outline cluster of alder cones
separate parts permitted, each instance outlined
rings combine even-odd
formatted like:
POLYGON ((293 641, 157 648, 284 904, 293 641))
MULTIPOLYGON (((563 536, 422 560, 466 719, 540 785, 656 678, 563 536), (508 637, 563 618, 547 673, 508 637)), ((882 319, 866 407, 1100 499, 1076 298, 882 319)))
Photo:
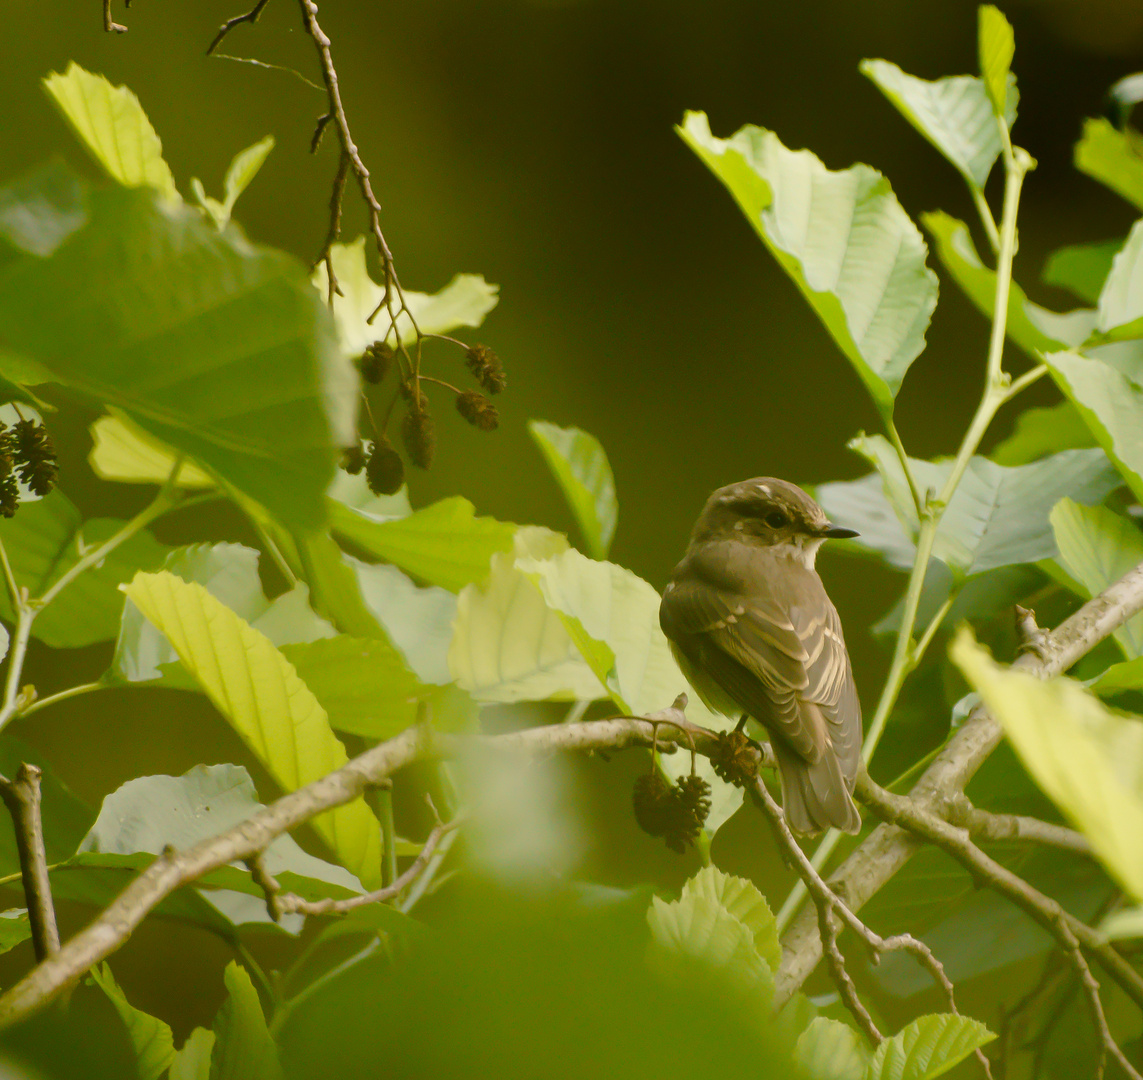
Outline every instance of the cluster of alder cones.
POLYGON ((17 478, 37 496, 45 496, 56 486, 58 479, 57 459, 51 438, 42 424, 30 419, 23 419, 10 427, 0 421, 0 516, 12 518, 21 504, 17 478))
MULTIPOLYGON (((361 440, 343 452, 341 467, 354 476, 364 470, 370 490, 379 495, 389 495, 399 490, 405 478, 404 460, 386 436, 386 424, 374 432, 370 445, 361 440)), ((421 384, 427 377, 400 372, 399 397, 406 403, 401 425, 401 438, 407 459, 422 469, 430 469, 436 449, 436 428, 421 384)), ((499 427, 499 412, 487 395, 476 390, 460 390, 436 379, 427 379, 454 392, 456 408, 463 418, 479 430, 490 431, 499 427)), ((506 380, 500 360, 491 348, 477 343, 465 350, 465 366, 488 395, 498 394, 505 388, 506 380)), ((375 385, 382 383, 395 364, 397 352, 382 340, 372 344, 358 360, 357 364, 365 383, 375 385)))

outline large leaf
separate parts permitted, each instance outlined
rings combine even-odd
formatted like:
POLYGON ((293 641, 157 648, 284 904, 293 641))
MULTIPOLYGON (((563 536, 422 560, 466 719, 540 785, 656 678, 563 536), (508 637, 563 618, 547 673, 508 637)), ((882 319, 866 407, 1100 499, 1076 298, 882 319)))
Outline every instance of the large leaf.
POLYGON ((683 896, 693 895, 703 902, 720 905, 745 925, 751 932, 760 956, 767 964, 772 972, 777 971, 782 959, 782 950, 778 937, 776 920, 765 899, 753 883, 743 878, 726 874, 713 866, 706 866, 686 882, 683 888, 683 896))
POLYGON ((1138 320, 1143 314, 1143 222, 1136 222, 1121 249, 1113 258, 1111 268, 1099 296, 1097 329, 1103 333, 1108 334, 1138 320))
POLYGON ((444 731, 470 728, 478 712, 472 697, 456 686, 425 684, 409 669, 400 653, 388 642, 358 639, 341 635, 335 638, 282 646, 282 651, 328 714, 333 729, 383 742, 416 722, 419 703, 428 705, 433 726, 444 731))
MULTIPOLYGON (((680 692, 689 689, 659 625, 660 596, 651 585, 631 572, 612 563, 592 561, 573 549, 545 558, 518 558, 516 567, 538 584, 546 604, 560 615, 569 634, 616 704, 626 713, 643 714, 667 708, 680 692)), ((742 790, 720 779, 706 758, 698 756, 695 771, 712 786, 711 806, 705 827, 712 834, 742 805, 742 790)), ((727 729, 731 721, 712 713, 692 690, 687 711, 689 719, 708 728, 727 729)), ((675 779, 691 770, 690 754, 678 753, 662 759, 662 770, 675 779)))
POLYGON ((1116 192, 1138 209, 1143 211, 1143 142, 1138 134, 1130 129, 1120 131, 1104 118, 1090 118, 1085 121, 1081 140, 1076 144, 1074 159, 1076 168, 1116 192))
MULTIPOLYGON (((258 569, 259 552, 238 544, 197 544, 171 551, 162 566, 182 580, 200 584, 215 598, 279 646, 336 636, 334 629, 308 606, 308 590, 303 583, 270 602, 264 595, 258 569)), ((177 661, 178 656, 170 642, 135 608, 130 605, 124 610, 115 653, 107 679, 131 682, 156 682, 171 688, 196 689, 197 684, 177 661)))
POLYGON ((1095 438, 1074 405, 1066 400, 1053 406, 1027 409, 1017 417, 1012 433, 992 450, 988 457, 999 465, 1008 466, 1024 465, 1058 451, 1066 449, 1088 448, 1097 445, 1095 438))
MULTIPOLYGON (((32 627, 34 636, 54 648, 76 648, 115 638, 124 606, 118 586, 132 577, 136 571, 158 569, 169 550, 144 529, 116 548, 109 556, 74 579, 38 615, 32 627)), ((106 518, 83 522, 79 511, 58 488, 42 500, 24 503, 14 518, 0 522, 0 532, 17 584, 28 588, 31 597, 39 596, 90 551, 119 531, 126 523, 106 518)), ((8 589, 0 589, 0 617, 12 622, 14 616, 8 589)))
POLYGON ((871 1056, 871 1051, 860 1035, 845 1023, 824 1017, 816 1017, 799 1037, 796 1048, 796 1057, 806 1074, 816 1080, 865 1080, 867 1067, 871 1056))
MULTIPOLYGON (((171 642, 184 666, 263 765, 284 789, 290 792, 337 769, 349 761, 342 743, 332 733, 325 711, 271 641, 222 604, 200 585, 185 582, 166 571, 155 574, 138 574, 125 590, 132 602, 171 642)), ((370 887, 380 879, 379 824, 361 798, 317 817, 311 823, 345 866, 370 887)))
POLYGON ((565 495, 587 544, 588 553, 594 558, 605 559, 616 527, 618 508, 613 474, 604 450, 596 438, 576 427, 562 428, 546 422, 533 420, 528 423, 529 431, 543 455, 565 495))
MULTIPOLYGON (((1143 561, 1143 534, 1129 521, 1106 508, 1082 506, 1069 499, 1062 499, 1052 511, 1050 518, 1063 566, 1073 578, 1081 584, 1089 598, 1098 594, 1143 561)), ((1143 657, 1143 615, 1136 615, 1115 631, 1115 636, 1129 658, 1143 657)))
POLYGON ((213 1026, 215 1041, 211 1056, 211 1080, 282 1080, 283 1074, 274 1040, 269 1031, 258 995, 246 970, 232 960, 227 966, 224 976, 228 997, 215 1019, 213 1026))
MULTIPOLYGON (((126 483, 167 483, 179 458, 170 448, 123 415, 105 415, 90 425, 93 447, 88 459, 93 471, 102 479, 126 483)), ((213 488, 215 481, 192 462, 184 461, 174 479, 174 486, 186 489, 213 488)))
POLYGON ((136 1058, 136 1080, 158 1080, 173 1062, 175 1054, 171 1028, 165 1022, 131 1005, 114 978, 109 966, 105 963, 90 969, 89 976, 105 993, 126 1027, 136 1058))
POLYGON ((1143 371, 1136 373, 1130 367, 1122 369, 1102 360, 1072 351, 1052 352, 1044 357, 1056 382, 1076 407, 1083 420, 1100 445, 1115 464, 1137 498, 1143 499, 1143 443, 1137 435, 1143 426, 1143 371))
POLYGON ((728 188, 756 231, 796 284, 861 377, 881 413, 888 416, 907 369, 924 348, 924 336, 937 300, 937 278, 926 265, 926 247, 921 234, 897 201, 885 177, 860 163, 844 171, 829 171, 810 151, 789 151, 772 132, 748 125, 727 140, 713 137, 704 113, 688 112, 679 131, 686 142, 728 188))
MULTIPOLYGON (((1008 468, 978 456, 972 458, 941 519, 932 553, 959 576, 969 576, 1000 567, 1054 557, 1056 546, 1048 515, 1058 500, 1066 495, 1087 502, 1098 502, 1119 484, 1118 476, 1100 449, 1065 451, 1024 466, 1008 468)), ((849 444, 875 464, 883 481, 881 494, 866 479, 849 485, 823 485, 816 493, 829 516, 863 534, 854 542, 880 552, 891 564, 906 568, 912 565, 919 523, 899 459, 884 437, 859 437, 849 444), (900 528, 891 528, 894 516, 900 528), (857 493, 847 490, 861 484, 857 493)), ((951 460, 932 462, 910 459, 910 468, 920 490, 941 489, 951 470, 951 460)))
POLYGON ((946 1073, 979 1048, 996 1038, 982 1023, 970 1017, 951 1014, 935 1014, 918 1017, 895 1036, 885 1040, 874 1053, 868 1068, 867 1080, 931 1080, 946 1073))
POLYGON ((124 86, 115 87, 103 76, 92 74, 72 61, 64 74, 52 73, 43 80, 45 90, 91 154, 113 179, 128 187, 150 186, 172 201, 179 199, 172 173, 162 156, 161 142, 135 95, 124 86))
MULTIPOLYGON (((517 558, 533 555, 546 556, 568 548, 564 537, 536 527, 525 527, 517 530, 514 552, 492 555, 491 572, 483 583, 468 585, 458 596, 453 636, 448 655, 449 669, 460 687, 481 702, 512 702, 526 700, 594 700, 608 695, 604 682, 587 663, 558 613, 547 605, 537 584, 517 568, 517 558)), ((606 661, 608 669, 614 659, 610 656, 606 661)))
POLYGON ((79 397, 98 406, 114 405, 150 434, 191 457, 287 521, 312 527, 324 517, 323 493, 334 470, 336 449, 354 438, 358 381, 354 368, 337 353, 332 321, 298 262, 285 254, 251 244, 234 227, 220 233, 190 208, 162 205, 149 190, 113 188, 87 192, 88 222, 46 258, 26 255, 7 263, 0 275, 0 318, 9 348, 34 360, 79 397))
MULTIPOLYGON (((342 349, 349 356, 360 355, 368 345, 386 336, 391 345, 412 343, 415 337, 409 315, 399 315, 394 333, 387 311, 381 310, 371 324, 367 321, 384 298, 384 287, 374 282, 368 274, 365 256, 365 235, 348 244, 333 244, 330 254, 341 295, 334 295, 333 308, 342 349)), ((459 327, 478 327, 498 301, 498 286, 486 282, 481 275, 459 274, 435 295, 404 290, 404 301, 422 334, 445 334, 459 327)), ((323 298, 328 294, 327 268, 323 260, 314 270, 311 280, 323 298)), ((401 306, 394 298, 394 312, 401 306)))
POLYGON ((997 718, 1027 769, 1070 821, 1087 836, 1094 850, 1111 874, 1137 901, 1143 898, 1143 858, 1138 841, 1143 829, 1143 721, 1112 713, 1077 683, 1063 677, 1044 682, 1029 674, 1000 667, 973 640, 966 628, 952 645, 951 656, 997 718))
POLYGON ((1084 244, 1071 245, 1057 250, 1048 258, 1041 277, 1046 284, 1068 289, 1092 306, 1097 303, 1115 256, 1122 249, 1123 239, 1118 239, 1084 244))
POLYGON ((510 550, 517 526, 490 518, 475 516, 472 504, 458 495, 436 502, 407 516, 387 518, 334 501, 330 502, 333 531, 342 539, 372 556, 392 563, 424 582, 458 592, 467 584, 481 580, 487 575, 493 554, 510 550))
MULTIPOLYGON (((982 189, 1002 148, 1001 136, 987 91, 981 79, 970 76, 953 76, 930 81, 907 74, 896 65, 884 60, 862 60, 859 70, 872 81, 903 115, 964 177, 973 188, 982 189)), ((1014 79, 1009 75, 1006 114, 1008 127, 1014 122, 1018 97, 1014 79)))
MULTIPOLYGON (((1044 353, 1066 346, 1077 346, 1087 339, 1095 325, 1096 314, 1085 309, 1063 314, 1053 312, 1030 301, 1016 282, 1010 285, 1006 331, 1008 337, 1038 361, 1044 353)), ((941 211, 922 214, 922 222, 933 238, 938 258, 975 306, 987 317, 991 318, 995 301, 996 279, 995 271, 985 266, 978 255, 966 224, 941 211)))

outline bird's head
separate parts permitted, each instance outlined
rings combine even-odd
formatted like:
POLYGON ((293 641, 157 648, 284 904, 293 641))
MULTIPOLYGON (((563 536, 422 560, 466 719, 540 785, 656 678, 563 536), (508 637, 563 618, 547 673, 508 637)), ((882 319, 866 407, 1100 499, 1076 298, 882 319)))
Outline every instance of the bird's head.
POLYGON ((773 554, 796 558, 812 569, 818 548, 826 539, 858 536, 854 530, 834 526, 819 505, 801 488, 791 483, 770 477, 759 477, 719 488, 710 496, 694 528, 692 543, 729 540, 771 550, 773 554))

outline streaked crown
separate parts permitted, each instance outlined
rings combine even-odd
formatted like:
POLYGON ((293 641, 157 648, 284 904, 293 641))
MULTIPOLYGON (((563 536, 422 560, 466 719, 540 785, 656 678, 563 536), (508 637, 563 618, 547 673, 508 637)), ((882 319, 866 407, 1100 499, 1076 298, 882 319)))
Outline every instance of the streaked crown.
POLYGON ((710 496, 693 530, 692 542, 734 538, 762 546, 782 544, 798 538, 822 539, 857 535, 851 530, 833 527, 822 509, 803 489, 791 483, 771 477, 758 477, 719 488, 710 496))

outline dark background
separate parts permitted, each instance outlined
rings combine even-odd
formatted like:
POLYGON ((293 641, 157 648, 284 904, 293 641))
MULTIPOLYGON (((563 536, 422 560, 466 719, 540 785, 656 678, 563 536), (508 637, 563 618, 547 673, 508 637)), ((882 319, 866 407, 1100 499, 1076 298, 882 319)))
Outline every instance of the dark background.
MULTIPOLYGON (((856 377, 721 187, 671 130, 687 108, 706 110, 719 136, 751 122, 774 129, 789 147, 810 147, 833 169, 861 160, 884 171, 911 214, 938 207, 971 221, 972 205, 960 179, 856 70, 862 57, 884 57, 927 79, 976 70, 976 5, 958 0, 842 2, 556 2, 432 0, 407 4, 326 0, 319 16, 331 39, 350 124, 385 211, 383 225, 405 286, 434 292, 459 271, 479 272, 501 286, 501 304, 469 339, 488 342, 503 356, 509 377, 500 432, 488 437, 465 426, 441 397, 442 427, 437 465, 410 478, 414 505, 459 492, 489 515, 572 530, 572 520, 524 428, 531 417, 584 427, 603 442, 615 471, 621 512, 612 557, 661 587, 706 496, 715 486, 762 473, 812 484, 865 471, 844 443, 877 420, 856 377)), ((307 147, 325 98, 292 74, 203 56, 219 23, 242 10, 241 3, 140 0, 114 15, 131 28, 123 37, 103 34, 98 0, 7 5, 0 79, 0 182, 56 153, 89 167, 39 86, 39 78, 73 60, 135 90, 159 134, 181 191, 197 175, 215 196, 232 154, 271 132, 278 145, 235 213, 252 237, 312 261, 324 235, 336 150, 332 138, 312 157, 307 147)), ((1040 161, 1025 187, 1017 276, 1035 298, 1061 306, 1066 299, 1036 285, 1044 256, 1057 245, 1121 235, 1132 220, 1127 206, 1070 167, 1082 118, 1099 112, 1107 85, 1143 65, 1143 9, 1133 0, 1058 0, 1004 6, 1015 28, 1021 114, 1013 136, 1040 161)), ((245 756, 198 699, 132 695, 100 694, 36 715, 18 732, 43 751, 79 793, 94 803, 129 776, 245 756)), ((928 343, 899 396, 898 426, 916 456, 952 453, 976 403, 987 340, 984 322, 945 279, 928 343)), ((903 579, 829 553, 820 565, 846 624, 864 701, 874 702, 887 657, 865 629, 893 603, 903 579)), ((233 31, 222 51, 281 64, 318 80, 314 50, 301 31, 296 3, 272 0, 260 23, 233 31)), ((129 515, 147 492, 101 484, 85 468, 87 416, 67 408, 52 425, 63 450, 63 489, 90 513, 129 515)), ((98 648, 64 661, 34 646, 28 676, 46 692, 100 674, 107 657, 98 648)), ((135 976, 161 974, 165 928, 148 925, 129 952, 135 976)), ((172 543, 201 535, 201 518, 163 523, 157 531, 172 543)), ((353 239, 366 220, 351 192, 343 236, 353 239)), ((217 536, 243 536, 241 523, 222 512, 211 524, 217 536)), ((611 876, 638 878, 645 867, 618 872, 619 856, 600 854, 611 876)), ((448 378, 458 358, 444 349, 428 362, 448 378)), ((1027 402, 1054 400, 1051 386, 1040 384, 1027 402)))

